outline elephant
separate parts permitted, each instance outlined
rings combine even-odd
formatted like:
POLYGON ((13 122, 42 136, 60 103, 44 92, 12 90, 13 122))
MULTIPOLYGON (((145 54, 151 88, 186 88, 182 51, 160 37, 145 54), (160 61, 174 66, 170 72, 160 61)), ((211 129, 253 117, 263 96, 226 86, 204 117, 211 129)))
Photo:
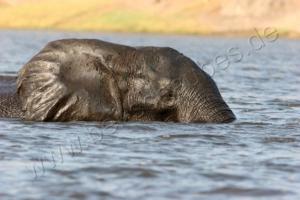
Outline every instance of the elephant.
POLYGON ((191 123, 228 123, 234 121, 236 117, 222 97, 213 79, 192 60, 171 47, 154 47, 150 46, 134 47, 93 39, 62 39, 50 42, 20 69, 17 77, 0 77, 0 117, 13 118, 18 118, 28 121, 52 122, 85 121, 155 121, 191 123))

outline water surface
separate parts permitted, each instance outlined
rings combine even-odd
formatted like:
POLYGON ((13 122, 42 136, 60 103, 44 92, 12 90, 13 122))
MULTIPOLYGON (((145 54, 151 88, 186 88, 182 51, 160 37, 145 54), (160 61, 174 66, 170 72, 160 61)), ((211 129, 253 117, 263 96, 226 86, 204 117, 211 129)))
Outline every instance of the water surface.
POLYGON ((113 122, 103 123, 36 123, 5 119, 0 119, 0 199, 59 199, 63 198, 86 199, 213 199, 300 199, 300 193, 300 64, 300 41, 279 38, 273 42, 266 41, 263 47, 257 42, 252 47, 247 38, 233 38, 211 37, 144 35, 114 34, 41 32, 25 31, 9 31, 1 30, 0 35, 0 73, 15 75, 22 65, 28 60, 50 40, 65 38, 95 38, 124 44, 141 46, 146 45, 173 47, 190 57, 211 74, 217 83, 224 98, 235 113, 238 120, 231 124, 183 124, 151 122, 147 123, 117 123, 113 122), (213 66, 214 58, 225 55, 229 56, 232 64, 213 66), (232 55, 237 49, 240 56, 232 55))

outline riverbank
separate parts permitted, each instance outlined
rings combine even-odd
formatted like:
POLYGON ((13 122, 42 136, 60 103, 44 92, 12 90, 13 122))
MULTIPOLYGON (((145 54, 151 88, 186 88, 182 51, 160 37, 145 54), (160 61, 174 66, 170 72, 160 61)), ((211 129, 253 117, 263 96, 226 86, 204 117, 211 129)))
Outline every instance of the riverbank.
POLYGON ((190 34, 213 35, 222 35, 233 36, 240 35, 245 36, 253 34, 254 28, 262 31, 268 27, 276 28, 281 36, 294 37, 300 37, 300 24, 296 10, 300 8, 300 3, 296 0, 279 0, 275 3, 271 0, 246 0, 239 2, 232 0, 228 0, 225 5, 221 0, 193 0, 189 1, 177 0, 144 0, 137 3, 133 1, 123 0, 91 0, 87 1, 73 0, 57 1, 59 0, 45 0, 41 1, 35 0, 0 0, 0 28, 5 29, 35 29, 58 30, 83 31, 136 32, 170 34, 190 34))

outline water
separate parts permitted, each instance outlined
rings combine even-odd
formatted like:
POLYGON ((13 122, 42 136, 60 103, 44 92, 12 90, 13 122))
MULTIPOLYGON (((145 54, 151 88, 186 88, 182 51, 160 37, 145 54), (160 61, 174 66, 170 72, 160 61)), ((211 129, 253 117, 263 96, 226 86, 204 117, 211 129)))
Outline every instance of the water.
POLYGON ((218 125, 212 124, 182 124, 153 122, 149 123, 87 123, 83 122, 73 123, 34 123, 5 119, 0 119, 0 199, 59 199, 63 198, 84 199, 216 199, 300 199, 300 76, 300 41, 280 38, 273 42, 265 41, 265 46, 257 42, 251 45, 247 38, 198 37, 145 35, 41 32, 25 31, 9 31, 1 30, 0 35, 0 74, 16 74, 22 65, 49 41, 61 38, 96 38, 131 45, 172 46, 196 61, 201 65, 206 64, 204 69, 213 76, 219 87, 223 96, 235 113, 238 120, 231 124, 218 125), (231 64, 214 65, 210 62, 217 57, 231 52, 230 48, 238 48, 239 56, 230 56, 231 64))

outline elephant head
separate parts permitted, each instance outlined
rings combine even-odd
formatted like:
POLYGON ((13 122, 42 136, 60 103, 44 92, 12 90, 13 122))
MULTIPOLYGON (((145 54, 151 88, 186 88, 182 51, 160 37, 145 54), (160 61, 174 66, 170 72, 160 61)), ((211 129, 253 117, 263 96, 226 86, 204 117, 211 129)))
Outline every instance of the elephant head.
MULTIPOLYGON (((192 60, 172 48, 143 47, 138 49, 141 61, 142 65, 138 67, 139 75, 132 79, 130 90, 132 92, 127 93, 131 99, 128 104, 140 108, 140 111, 145 110, 147 114, 155 118, 165 121, 192 122, 199 123, 223 123, 235 121, 235 116, 223 99, 213 79, 205 72, 198 67, 192 60)), ((126 106, 123 108, 126 110, 126 106)))
POLYGON ((19 73, 17 84, 18 90, 25 119, 36 121, 72 121, 76 120, 91 121, 100 121, 115 120, 119 121, 140 120, 170 121, 181 122, 210 122, 214 123, 231 122, 236 118, 222 98, 214 81, 190 59, 171 48, 149 47, 130 47, 97 40, 82 40, 70 39, 51 42, 25 65, 19 73))

